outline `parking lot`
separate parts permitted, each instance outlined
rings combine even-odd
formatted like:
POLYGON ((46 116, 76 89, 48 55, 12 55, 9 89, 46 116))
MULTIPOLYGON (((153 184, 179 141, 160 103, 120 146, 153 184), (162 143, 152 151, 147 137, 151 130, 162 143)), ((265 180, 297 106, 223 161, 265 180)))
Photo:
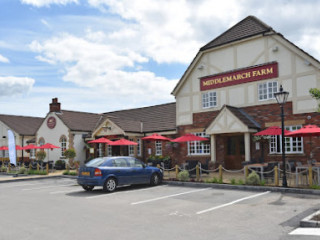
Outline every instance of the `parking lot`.
POLYGON ((113 193, 104 193, 100 187, 91 192, 86 192, 78 185, 74 179, 63 178, 4 183, 0 183, 0 239, 6 240, 15 239, 135 239, 319 239, 319 236, 290 235, 299 225, 299 220, 320 208, 320 196, 286 194, 267 192, 256 192, 216 189, 209 187, 196 188, 164 185, 154 187, 142 186, 122 188, 113 193))

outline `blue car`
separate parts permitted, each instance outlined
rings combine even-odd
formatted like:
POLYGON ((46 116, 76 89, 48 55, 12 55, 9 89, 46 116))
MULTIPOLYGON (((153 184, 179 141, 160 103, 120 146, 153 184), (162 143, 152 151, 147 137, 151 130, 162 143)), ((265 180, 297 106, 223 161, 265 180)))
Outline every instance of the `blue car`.
POLYGON ((86 191, 92 191, 95 186, 103 186, 103 190, 109 192, 113 192, 119 186, 137 184, 144 184, 157 185, 161 183, 163 176, 162 172, 159 168, 148 166, 139 160, 133 157, 128 157, 120 156, 118 157, 107 157, 97 158, 90 161, 84 166, 79 168, 79 175, 77 179, 78 184, 82 186, 86 191))

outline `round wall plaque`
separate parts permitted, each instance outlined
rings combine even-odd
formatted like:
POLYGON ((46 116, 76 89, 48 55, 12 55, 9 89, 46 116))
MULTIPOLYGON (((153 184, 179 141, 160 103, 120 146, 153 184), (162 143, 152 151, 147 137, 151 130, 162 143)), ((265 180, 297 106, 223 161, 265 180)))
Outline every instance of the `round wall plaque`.
POLYGON ((53 129, 56 125, 56 121, 55 117, 52 116, 48 118, 47 123, 48 128, 53 129))

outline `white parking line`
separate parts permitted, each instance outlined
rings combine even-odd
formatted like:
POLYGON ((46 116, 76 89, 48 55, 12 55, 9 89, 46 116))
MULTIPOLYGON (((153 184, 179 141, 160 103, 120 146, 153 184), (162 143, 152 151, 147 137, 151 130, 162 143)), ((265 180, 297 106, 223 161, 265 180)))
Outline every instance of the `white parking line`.
POLYGON ((69 190, 59 191, 51 192, 48 194, 58 194, 65 193, 78 192, 82 192, 82 190, 78 188, 77 190, 69 190))
POLYGON ((225 204, 220 205, 215 207, 200 211, 199 211, 195 214, 201 214, 205 213, 221 208, 232 205, 239 202, 249 199, 257 197, 270 193, 270 191, 266 191, 268 192, 265 192, 258 194, 253 195, 239 199, 225 204))
POLYGON ((74 184, 72 185, 68 184, 70 185, 57 185, 44 187, 36 188, 22 189, 22 191, 39 190, 42 189, 52 188, 59 187, 74 186, 76 186, 74 184))
POLYGON ((193 193, 201 191, 203 191, 208 190, 213 188, 203 188, 205 189, 200 189, 186 192, 170 195, 157 198, 147 200, 131 203, 131 205, 135 205, 139 204, 146 203, 154 201, 156 201, 169 198, 182 195, 193 193))
POLYGON ((298 228, 289 233, 289 235, 303 235, 316 236, 320 236, 320 228, 298 228))

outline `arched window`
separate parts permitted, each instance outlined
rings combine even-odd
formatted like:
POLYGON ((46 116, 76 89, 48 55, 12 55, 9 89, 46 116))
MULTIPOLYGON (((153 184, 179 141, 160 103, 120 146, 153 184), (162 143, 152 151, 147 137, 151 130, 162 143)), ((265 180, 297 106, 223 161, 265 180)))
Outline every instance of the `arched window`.
POLYGON ((64 157, 64 153, 67 148, 67 140, 66 135, 65 137, 64 135, 60 137, 60 145, 61 153, 61 157, 64 157))
POLYGON ((38 141, 40 146, 44 145, 45 143, 45 141, 43 137, 41 137, 41 139, 40 137, 38 141))

